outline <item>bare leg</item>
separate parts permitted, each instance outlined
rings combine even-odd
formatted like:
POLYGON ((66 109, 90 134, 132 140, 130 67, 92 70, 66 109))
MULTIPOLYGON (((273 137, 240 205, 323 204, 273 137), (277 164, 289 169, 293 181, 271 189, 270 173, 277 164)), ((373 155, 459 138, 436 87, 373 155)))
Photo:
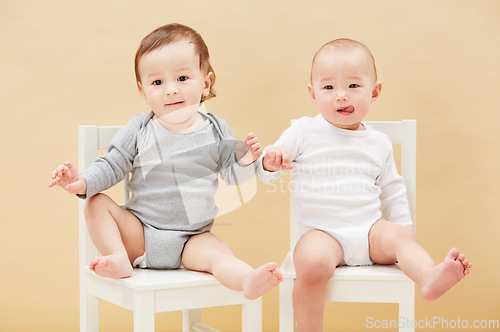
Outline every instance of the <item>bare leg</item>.
POLYGON ((212 273, 223 285, 231 289, 243 291, 245 296, 249 299, 256 299, 277 285, 282 281, 282 275, 274 262, 268 263, 256 269, 254 269, 244 262, 238 259, 230 247, 219 240, 216 236, 209 232, 206 232, 190 238, 184 249, 182 258, 184 266, 188 269, 212 273))
POLYGON ((143 256, 145 248, 143 228, 141 222, 131 213, 118 205, 109 197, 103 194, 98 194, 88 199, 85 208, 85 214, 88 230, 94 244, 102 256, 94 258, 90 263, 89 269, 94 271, 100 276, 117 279, 131 276, 133 269, 131 264, 138 257, 143 256))
POLYGON ((382 264, 391 264, 397 261, 405 274, 421 286, 423 298, 427 300, 434 300, 438 298, 469 273, 471 265, 465 258, 465 256, 459 254, 458 250, 453 248, 443 262, 436 266, 433 260, 424 248, 420 245, 414 232, 403 226, 384 220, 379 220, 372 227, 369 234, 370 252, 370 256, 374 262, 382 264))
POLYGON ((337 240, 328 234, 318 230, 312 230, 302 236, 298 242, 294 250, 294 262, 296 270, 296 278, 293 293, 293 302, 295 315, 300 331, 305 332, 319 332, 323 330, 323 317, 327 283, 333 275, 336 267, 343 261, 343 249, 337 240))

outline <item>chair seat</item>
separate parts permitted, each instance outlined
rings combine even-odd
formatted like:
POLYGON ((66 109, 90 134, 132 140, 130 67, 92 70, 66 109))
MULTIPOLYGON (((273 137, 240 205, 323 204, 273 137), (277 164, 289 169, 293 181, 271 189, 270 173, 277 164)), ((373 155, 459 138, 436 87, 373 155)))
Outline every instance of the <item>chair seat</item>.
MULTIPOLYGON (((178 310, 187 310, 228 305, 243 304, 249 302, 244 296, 242 292, 228 289, 218 282, 212 274, 192 271, 184 269, 170 270, 135 269, 131 277, 123 279, 112 279, 99 276, 87 268, 89 293, 97 297, 130 310, 137 309, 134 299, 140 294, 154 294, 154 312, 162 312, 178 310)), ((257 307, 261 305, 260 299, 251 302, 258 302, 257 307)))
POLYGON ((87 272, 92 275, 98 278, 107 280, 117 285, 126 287, 133 290, 139 291, 143 291, 165 289, 173 289, 187 287, 205 286, 216 285, 220 285, 213 275, 208 273, 192 271, 183 268, 174 270, 160 270, 135 268, 131 277, 122 279, 114 279, 101 277, 89 270, 87 265, 87 272))
MULTIPOLYGON (((336 268, 335 273, 331 280, 345 280, 354 281, 352 280, 362 281, 366 280, 373 281, 379 280, 388 281, 410 281, 410 279, 402 272, 397 264, 385 265, 374 264, 376 265, 364 266, 340 266, 336 268)), ((295 278, 296 274, 293 259, 293 253, 289 251, 280 269, 283 272, 284 278, 295 278)))

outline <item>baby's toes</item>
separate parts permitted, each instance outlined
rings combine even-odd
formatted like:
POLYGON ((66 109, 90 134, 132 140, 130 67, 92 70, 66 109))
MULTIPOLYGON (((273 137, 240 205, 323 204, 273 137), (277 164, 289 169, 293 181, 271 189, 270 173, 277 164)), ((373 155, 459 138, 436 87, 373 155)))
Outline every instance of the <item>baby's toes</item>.
POLYGON ((95 257, 89 264, 89 268, 91 271, 95 271, 95 268, 97 264, 98 264, 100 259, 99 257, 95 257))
POLYGON ((462 262, 464 270, 464 275, 468 275, 470 272, 470 270, 469 270, 472 266, 472 264, 466 259, 465 258, 462 262))
POLYGON ((101 259, 99 261, 98 266, 101 268, 105 268, 110 265, 110 260, 106 257, 101 257, 101 259))

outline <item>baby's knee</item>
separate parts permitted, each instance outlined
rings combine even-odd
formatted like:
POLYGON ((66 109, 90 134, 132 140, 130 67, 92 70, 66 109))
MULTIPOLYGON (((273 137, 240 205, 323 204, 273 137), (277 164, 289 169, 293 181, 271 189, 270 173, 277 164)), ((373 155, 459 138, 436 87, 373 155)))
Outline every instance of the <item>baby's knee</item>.
POLYGON ((85 217, 88 218, 93 216, 97 213, 101 212, 102 214, 103 209, 106 208, 107 204, 110 199, 107 195, 99 193, 86 199, 84 210, 85 217))
POLYGON ((297 278, 299 278, 310 283, 323 283, 328 281, 333 275, 335 271, 336 265, 333 261, 333 259, 329 259, 325 257, 310 257, 306 259, 296 258, 295 257, 294 262, 296 268, 297 278))
POLYGON ((388 230, 383 236, 382 240, 386 243, 391 243, 396 246, 398 243, 406 243, 411 242, 418 241, 416 235, 414 231, 408 227, 398 224, 393 223, 388 230))

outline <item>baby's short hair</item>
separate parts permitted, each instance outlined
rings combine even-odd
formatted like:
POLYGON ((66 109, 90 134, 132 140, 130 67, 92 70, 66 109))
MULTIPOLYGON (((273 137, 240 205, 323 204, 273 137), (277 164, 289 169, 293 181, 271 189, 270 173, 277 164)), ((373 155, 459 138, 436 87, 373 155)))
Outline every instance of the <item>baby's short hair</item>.
POLYGON ((212 88, 215 81, 215 73, 210 63, 210 58, 208 48, 200 34, 190 27, 176 23, 172 23, 160 27, 156 29, 142 39, 135 56, 135 71, 136 81, 138 85, 141 81, 140 73, 138 68, 141 57, 150 52, 168 45, 182 40, 186 40, 194 45, 194 50, 196 55, 199 55, 200 69, 205 73, 213 72, 213 77, 208 96, 202 96, 201 102, 215 96, 215 93, 212 88))
POLYGON ((362 50, 370 58, 372 63, 375 76, 375 80, 377 80, 377 72, 375 63, 374 58, 371 52, 366 45, 358 41, 346 38, 340 38, 331 41, 325 44, 321 47, 318 50, 315 54, 313 58, 312 64, 313 66, 317 56, 323 51, 327 49, 333 48, 334 51, 345 52, 356 50, 362 50))

